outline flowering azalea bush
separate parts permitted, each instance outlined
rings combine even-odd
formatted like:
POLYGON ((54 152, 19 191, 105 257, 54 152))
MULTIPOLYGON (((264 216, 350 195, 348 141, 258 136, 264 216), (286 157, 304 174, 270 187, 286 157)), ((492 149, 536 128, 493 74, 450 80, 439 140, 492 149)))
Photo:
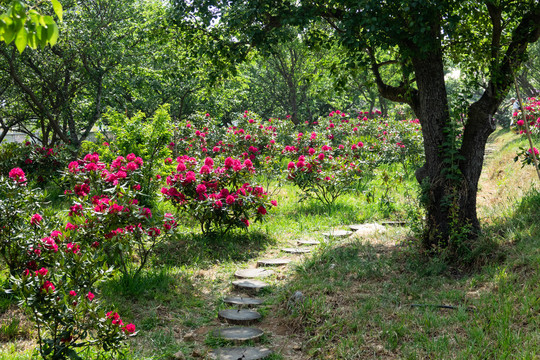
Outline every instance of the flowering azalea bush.
POLYGON ((188 118, 177 123, 174 132, 174 143, 172 143, 173 153, 176 157, 180 155, 188 155, 196 157, 205 157, 212 153, 212 149, 222 140, 225 130, 210 114, 196 113, 188 118))
POLYGON ((298 156, 297 161, 291 161, 288 165, 288 179, 301 189, 305 197, 316 198, 326 205, 330 205, 334 203, 336 199, 346 191, 356 187, 360 181, 367 179, 366 173, 372 169, 373 163, 367 162, 363 156, 367 151, 364 147, 363 142, 350 145, 350 152, 347 154, 337 154, 331 146, 327 145, 315 148, 310 148, 307 155, 302 155, 298 156))
POLYGON ((200 223, 201 231, 205 234, 213 232, 225 233, 234 228, 248 228, 250 221, 261 221, 271 207, 278 204, 274 201, 269 200, 268 195, 262 187, 249 183, 255 174, 255 167, 250 159, 241 160, 228 157, 223 160, 216 158, 207 157, 203 161, 185 155, 177 158, 177 169, 172 175, 167 177, 167 186, 161 189, 163 196, 180 211, 185 212, 200 223))
POLYGON ((58 222, 46 219, 38 212, 40 197, 27 187, 26 175, 21 168, 11 169, 7 178, 0 176, 0 239, 2 243, 1 251, 3 259, 9 267, 11 274, 9 291, 15 294, 20 301, 19 305, 27 309, 30 317, 36 324, 40 356, 47 359, 80 358, 74 349, 92 346, 98 346, 106 350, 118 350, 124 338, 135 331, 133 324, 122 326, 107 321, 104 310, 96 296, 96 286, 110 275, 113 270, 106 263, 104 254, 97 247, 87 244, 81 237, 82 233, 76 231, 68 224, 65 229, 49 231, 58 222))
POLYGON ((390 118, 380 118, 370 119, 362 113, 355 117, 337 110, 330 113, 327 117, 319 118, 314 126, 296 134, 293 144, 284 146, 283 155, 290 158, 288 166, 288 179, 298 186, 303 192, 304 196, 318 199, 327 205, 333 203, 341 194, 350 189, 357 189, 359 184, 364 184, 372 178, 372 172, 381 164, 399 163, 406 169, 416 168, 422 159, 422 139, 418 120, 401 120, 390 118))
POLYGON ((29 245, 30 238, 41 225, 43 217, 38 213, 43 198, 38 189, 32 189, 27 185, 28 181, 25 172, 20 168, 14 168, 9 171, 8 176, 0 176, 0 255, 12 274, 22 269, 27 261, 25 252, 29 245))
POLYGON ((237 125, 229 127, 223 137, 224 140, 212 150, 219 150, 213 153, 216 154, 219 152, 223 153, 227 156, 244 160, 248 159, 252 161, 254 165, 257 169, 258 181, 265 187, 265 191, 269 191, 271 181, 276 181, 280 182, 282 179, 281 175, 283 155, 283 143, 289 142, 290 136, 290 129, 286 129, 286 124, 291 123, 282 120, 273 118, 265 120, 255 113, 245 111, 234 123, 237 125))
POLYGON ((135 332, 134 324, 113 323, 106 315, 106 309, 96 296, 98 284, 111 276, 112 269, 105 263, 103 255, 99 250, 80 241, 76 233, 55 230, 50 235, 36 238, 26 251, 27 260, 26 269, 11 277, 11 290, 20 300, 19 305, 29 310, 30 317, 36 325, 40 356, 45 359, 62 359, 67 358, 80 359, 75 349, 83 349, 89 347, 99 347, 106 351, 119 351, 124 339, 135 332))
MULTIPOLYGON (((540 100, 533 98, 528 98, 524 105, 525 114, 528 124, 529 130, 533 136, 540 136, 540 100)), ((525 126, 525 122, 522 117, 521 112, 514 112, 513 116, 517 119, 516 124, 519 130, 520 134, 526 134, 525 126)))
POLYGON ((111 163, 121 156, 132 153, 136 154, 144 161, 145 165, 139 172, 140 177, 139 182, 141 189, 138 195, 138 200, 146 204, 151 204, 155 201, 159 186, 159 175, 168 171, 164 160, 171 156, 173 130, 173 126, 167 107, 163 106, 157 109, 152 118, 147 119, 144 113, 138 113, 132 117, 127 117, 124 113, 109 112, 104 116, 104 120, 108 125, 107 130, 97 134, 97 143, 85 142, 81 149, 81 154, 97 153, 103 161, 111 163))
POLYGON ((516 162, 521 159, 522 167, 526 165, 533 165, 534 167, 534 161, 533 154, 534 154, 536 158, 540 163, 540 152, 536 147, 525 149, 527 148, 519 147, 519 150, 514 159, 515 163, 516 162))
POLYGON ((142 190, 141 182, 145 180, 144 161, 132 153, 125 157, 119 156, 109 164, 101 162, 98 153, 88 154, 82 159, 70 163, 65 177, 72 186, 66 193, 73 201, 68 214, 69 222, 64 230, 77 233, 80 241, 103 252, 109 265, 114 265, 125 275, 134 272, 135 276, 142 270, 151 252, 157 244, 166 239, 165 235, 170 233, 176 226, 176 222, 171 213, 156 217, 148 207, 142 206, 138 199, 142 190), (137 267, 131 260, 135 255, 140 261, 137 267))
MULTIPOLYGON (((526 104, 524 104, 525 112, 528 123, 529 130, 532 136, 537 138, 540 134, 540 101, 535 98, 528 98, 526 104)), ((538 161, 540 157, 539 151, 536 147, 528 148, 519 147, 519 150, 516 154, 514 161, 520 160, 522 163, 522 167, 526 165, 534 165, 533 152, 538 161)), ((524 119, 519 118, 516 123, 520 130, 520 134, 526 134, 524 119)), ((520 112, 519 116, 521 116, 520 112)))
POLYGON ((29 141, 22 143, 11 143, 3 144, 0 148, 0 174, 5 174, 13 168, 21 168, 26 174, 28 180, 37 182, 41 186, 49 182, 58 182, 61 170, 67 165, 72 156, 71 149, 63 144, 59 144, 51 147, 44 147, 33 144, 29 141))

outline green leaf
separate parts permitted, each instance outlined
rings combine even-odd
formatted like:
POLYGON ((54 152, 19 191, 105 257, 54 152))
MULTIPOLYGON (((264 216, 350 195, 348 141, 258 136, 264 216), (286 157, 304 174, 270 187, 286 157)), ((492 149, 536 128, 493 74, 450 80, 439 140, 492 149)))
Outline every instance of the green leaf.
POLYGON ((27 30, 23 27, 22 27, 17 34, 15 41, 15 44, 20 54, 21 53, 23 52, 27 44, 27 39, 28 35, 27 30))
POLYGON ((47 27, 40 27, 37 32, 38 34, 38 38, 40 46, 43 48, 46 46, 48 37, 48 31, 47 27))
POLYGON ((62 6, 58 0, 51 0, 55 14, 56 14, 60 21, 62 21, 63 11, 62 6))
POLYGON ((56 24, 52 24, 50 25, 49 26, 49 37, 50 35, 49 42, 51 46, 53 46, 55 45, 58 39, 59 35, 59 30, 57 25, 56 24))

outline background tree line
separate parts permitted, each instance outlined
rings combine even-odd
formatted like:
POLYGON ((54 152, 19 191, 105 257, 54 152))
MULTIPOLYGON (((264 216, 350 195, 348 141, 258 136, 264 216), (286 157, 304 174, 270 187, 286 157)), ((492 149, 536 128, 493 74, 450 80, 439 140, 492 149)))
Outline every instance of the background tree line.
POLYGON ((54 46, 47 46, 40 50, 19 52, 14 44, 0 46, 0 143, 9 131, 14 130, 25 133, 37 143, 48 146, 62 142, 78 148, 94 128, 104 112, 110 109, 127 113, 130 117, 139 111, 151 116, 162 104, 170 104, 172 119, 180 120, 198 111, 207 112, 227 123, 238 113, 248 109, 268 118, 290 116, 292 123, 309 122, 335 109, 346 111, 358 111, 389 108, 387 102, 378 96, 370 73, 350 70, 342 62, 340 45, 335 43, 325 49, 313 47, 302 33, 295 32, 293 41, 275 45, 263 51, 252 51, 249 60, 230 71, 232 64, 227 55, 211 56, 207 53, 208 45, 217 41, 211 35, 176 23, 170 18, 171 10, 161 1, 130 1, 104 0, 80 1, 63 1, 63 22, 57 22, 61 35, 54 46))

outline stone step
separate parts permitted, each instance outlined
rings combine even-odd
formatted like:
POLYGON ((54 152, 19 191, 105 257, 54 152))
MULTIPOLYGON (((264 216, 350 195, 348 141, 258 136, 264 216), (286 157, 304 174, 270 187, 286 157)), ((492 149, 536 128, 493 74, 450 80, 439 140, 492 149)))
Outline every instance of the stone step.
POLYGON ((379 224, 375 223, 367 223, 365 224, 361 224, 351 225, 348 227, 358 235, 368 235, 373 234, 377 232, 385 232, 386 228, 383 226, 379 224))
POLYGON ((280 250, 287 253, 296 254, 302 254, 311 252, 311 250, 310 249, 302 248, 283 248, 280 250))
POLYGON ((270 284, 267 283, 263 281, 254 279, 244 279, 240 280, 236 280, 232 282, 233 285, 238 288, 244 290, 248 290, 257 291, 261 289, 270 285, 270 284))
POLYGON ((328 238, 344 238, 348 237, 354 233, 352 231, 340 230, 330 230, 332 231, 322 233, 322 235, 328 238))
POLYGON ((307 245, 305 246, 319 245, 320 243, 319 241, 315 240, 298 240, 297 243, 299 245, 307 245))
POLYGON ((260 260, 257 262, 257 266, 261 267, 262 266, 277 266, 286 265, 290 263, 291 261, 290 259, 278 258, 274 259, 264 259, 260 260))
POLYGON ((264 333, 263 331, 257 328, 249 327, 228 327, 226 328, 216 329, 211 332, 211 335, 216 338, 229 341, 243 341, 254 340, 260 338, 264 333))
POLYGON ((234 348, 224 348, 213 350, 208 354, 212 359, 225 360, 255 360, 267 358, 269 356, 273 353, 271 350, 265 347, 238 347, 234 348))
POLYGON ((261 305, 263 302, 263 300, 255 298, 247 297, 226 297, 223 301, 226 303, 236 305, 241 305, 252 306, 261 305))
POLYGON ((408 223, 406 221, 402 220, 382 220, 384 221, 380 221, 380 224, 384 226, 404 226, 408 223))
POLYGON ((256 311, 251 310, 237 309, 225 309, 218 312, 218 318, 227 322, 234 324, 248 325, 257 321, 261 319, 261 314, 256 311))
POLYGON ((238 270, 235 274, 236 277, 241 278, 249 278, 266 277, 271 276, 275 272, 272 270, 256 268, 254 269, 244 269, 238 270))

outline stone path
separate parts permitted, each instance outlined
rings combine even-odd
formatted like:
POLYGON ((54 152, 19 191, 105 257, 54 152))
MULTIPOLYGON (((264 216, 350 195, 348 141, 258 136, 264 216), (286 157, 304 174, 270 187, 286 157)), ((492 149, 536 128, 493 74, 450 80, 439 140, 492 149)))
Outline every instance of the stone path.
MULTIPOLYGON (((217 318, 223 323, 222 327, 209 331, 212 337, 225 341, 233 343, 238 346, 230 347, 221 347, 211 350, 208 355, 211 359, 232 360, 252 360, 268 358, 274 352, 267 346, 245 346, 247 342, 252 343, 261 339, 265 331, 251 325, 265 320, 256 308, 264 304, 264 299, 255 297, 261 290, 272 285, 259 279, 272 276, 276 273, 266 267, 274 267, 287 266, 292 260, 285 258, 271 258, 258 260, 255 268, 244 269, 236 271, 234 275, 238 280, 232 281, 233 291, 241 294, 233 294, 223 299, 224 303, 231 306, 231 308, 220 310, 217 318), (233 326, 228 324, 238 325, 233 326)), ((379 224, 350 225, 351 231, 333 229, 321 235, 328 239, 344 239, 356 234, 360 236, 385 231, 385 227, 379 224)), ((280 249, 294 256, 301 256, 312 251, 309 247, 319 245, 319 240, 296 240, 297 247, 286 248, 280 249)), ((395 221, 389 221, 384 224, 396 226, 403 225, 403 222, 395 221)))

